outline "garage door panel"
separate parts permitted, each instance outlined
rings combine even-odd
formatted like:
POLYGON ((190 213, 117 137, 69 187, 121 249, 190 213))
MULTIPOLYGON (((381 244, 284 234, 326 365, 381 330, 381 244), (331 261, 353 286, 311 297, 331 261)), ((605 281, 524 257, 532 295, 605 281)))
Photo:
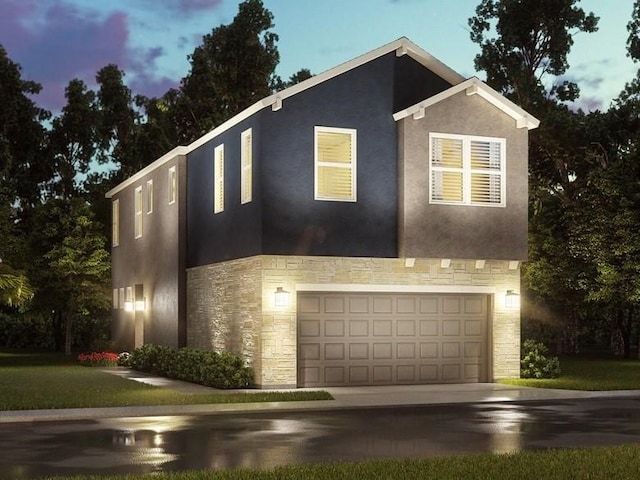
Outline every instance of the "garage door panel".
POLYGON ((373 360, 388 360, 393 358, 393 352, 392 343, 373 343, 373 360))
POLYGON ((345 320, 327 320, 324 322, 325 328, 325 336, 330 337, 344 337, 345 333, 345 320))
POLYGON ((349 335, 352 337, 364 337, 369 336, 369 332, 370 320, 350 320, 349 323, 349 335))
POLYGON ((419 383, 455 383, 485 381, 487 374, 487 297, 482 295, 422 294, 311 293, 298 295, 298 384, 302 386, 414 384, 419 383))
POLYGON ((396 327, 397 336, 409 336, 414 337, 416 334, 416 320, 397 320, 396 327))

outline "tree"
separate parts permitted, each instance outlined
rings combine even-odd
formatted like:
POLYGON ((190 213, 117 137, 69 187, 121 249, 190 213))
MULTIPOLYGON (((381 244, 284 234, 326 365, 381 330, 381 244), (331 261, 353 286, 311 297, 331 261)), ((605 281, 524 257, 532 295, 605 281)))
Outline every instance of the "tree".
POLYGON ((574 5, 580 0, 482 0, 476 11, 476 16, 471 18, 468 23, 471 28, 471 39, 481 47, 481 53, 475 57, 475 68, 486 72, 488 83, 527 110, 531 110, 551 93, 561 100, 572 100, 578 97, 577 84, 566 81, 547 90, 544 76, 549 75, 557 77, 565 73, 569 67, 567 57, 573 43, 573 36, 579 32, 596 32, 598 19, 593 13, 585 14, 584 10, 574 5), (496 38, 487 36, 495 28, 496 38))
POLYGON ((4 262, 0 262, 0 305, 4 304, 11 307, 17 307, 24 306, 33 296, 33 291, 26 276, 23 274, 16 272, 4 262))
POLYGON ((53 160, 55 176, 51 181, 49 186, 52 194, 64 198, 70 198, 79 195, 78 175, 87 174, 97 152, 98 142, 98 114, 95 104, 95 93, 87 88, 81 80, 75 79, 70 82, 65 91, 67 103, 63 108, 61 115, 53 120, 51 130, 48 135, 49 139, 48 149, 53 160))
POLYGON ((106 242, 100 231, 100 225, 95 223, 89 206, 82 198, 64 199, 51 199, 38 210, 36 217, 40 228, 32 235, 30 247, 34 258, 29 275, 35 286, 34 307, 44 314, 52 316, 57 347, 70 354, 73 340, 73 324, 83 318, 90 317, 97 321, 106 313, 110 302, 109 288, 110 278, 109 254, 104 247, 106 242))
POLYGON ((279 81, 274 71, 279 61, 279 55, 276 45, 279 36, 269 30, 273 25, 273 15, 269 10, 265 9, 261 0, 246 0, 239 5, 239 10, 232 23, 214 28, 210 34, 204 36, 202 45, 198 46, 189 57, 191 66, 189 74, 182 80, 179 95, 170 116, 177 120, 179 143, 188 143, 225 121, 262 98, 271 94, 279 81))

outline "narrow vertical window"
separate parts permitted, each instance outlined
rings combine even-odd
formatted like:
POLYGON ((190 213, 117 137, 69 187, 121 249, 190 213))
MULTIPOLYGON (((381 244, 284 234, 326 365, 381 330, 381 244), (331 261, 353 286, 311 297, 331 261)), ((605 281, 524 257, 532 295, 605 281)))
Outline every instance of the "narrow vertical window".
POLYGON ((142 225, 143 216, 142 218, 143 207, 143 203, 142 186, 140 186, 135 188, 134 205, 135 215, 134 224, 134 228, 135 238, 139 238, 142 237, 142 225))
POLYGON ((175 203, 177 199, 177 177, 176 166, 171 166, 168 171, 168 187, 169 199, 168 203, 171 204, 175 203))
POLYGON ((147 212, 147 214, 151 214, 153 211, 154 194, 153 191, 153 180, 149 180, 147 181, 146 190, 147 212))
POLYGON ((119 307, 119 293, 118 288, 114 288, 112 294, 112 305, 113 309, 118 309, 119 307))
POLYGON ((356 202, 356 130, 350 129, 323 127, 315 127, 314 135, 315 155, 314 161, 315 167, 315 199, 320 200, 356 202))
POLYGON ((216 147, 214 151, 214 213, 219 213, 224 211, 224 143, 216 147))
POLYGON ((112 202, 112 246, 118 246, 119 244, 119 199, 117 199, 112 202))
POLYGON ((252 201, 252 130, 248 129, 241 133, 241 204, 245 204, 252 201))

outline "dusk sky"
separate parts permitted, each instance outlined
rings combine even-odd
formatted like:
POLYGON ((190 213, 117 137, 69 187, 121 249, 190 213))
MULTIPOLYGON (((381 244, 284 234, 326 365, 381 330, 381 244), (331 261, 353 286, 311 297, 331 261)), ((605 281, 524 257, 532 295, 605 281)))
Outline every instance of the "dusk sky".
MULTIPOLYGON (((239 0, 5 0, 0 0, 0 41, 11 59, 22 66, 23 78, 36 81, 45 87, 35 100, 38 105, 56 112, 64 103, 64 88, 72 78, 80 78, 93 88, 95 73, 106 64, 115 63, 126 73, 126 81, 135 94, 159 96, 178 83, 189 71, 187 56, 215 26, 231 23, 238 10, 239 0)), ((284 80, 303 67, 319 73, 403 36, 407 37, 465 77, 476 75, 483 79, 485 75, 474 71, 473 59, 480 49, 470 41, 467 21, 481 0, 264 0, 264 4, 274 15, 274 31, 279 37, 278 47, 281 59, 277 72, 284 80)), ((576 36, 567 77, 579 83, 582 93, 579 105, 586 109, 606 109, 628 81, 634 78, 638 67, 626 55, 627 24, 632 12, 633 0, 583 0, 579 5, 601 17, 599 31, 594 34, 580 34, 576 36)))

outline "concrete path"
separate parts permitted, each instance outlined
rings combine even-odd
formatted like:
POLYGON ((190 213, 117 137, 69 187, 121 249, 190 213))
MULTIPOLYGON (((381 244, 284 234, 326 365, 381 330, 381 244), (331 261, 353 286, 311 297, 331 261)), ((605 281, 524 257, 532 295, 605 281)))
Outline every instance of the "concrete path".
MULTIPOLYGON (((547 401, 591 398, 640 397, 640 390, 595 392, 519 387, 492 383, 468 384, 343 387, 322 387, 333 396, 335 400, 317 401, 267 402, 232 404, 183 405, 175 406, 144 406, 83 409, 67 409, 8 411, 0 412, 0 423, 85 419, 114 417, 237 413, 243 412, 285 411, 346 409, 400 406, 433 405, 471 403, 488 403, 534 401, 547 401)), ((103 371, 133 380, 190 394, 201 393, 222 393, 229 392, 186 382, 178 381, 118 368, 103 371)), ((319 390, 306 388, 297 391, 319 390)), ((257 392, 249 389, 241 392, 257 392)), ((263 392, 271 390, 259 390, 263 392)))

